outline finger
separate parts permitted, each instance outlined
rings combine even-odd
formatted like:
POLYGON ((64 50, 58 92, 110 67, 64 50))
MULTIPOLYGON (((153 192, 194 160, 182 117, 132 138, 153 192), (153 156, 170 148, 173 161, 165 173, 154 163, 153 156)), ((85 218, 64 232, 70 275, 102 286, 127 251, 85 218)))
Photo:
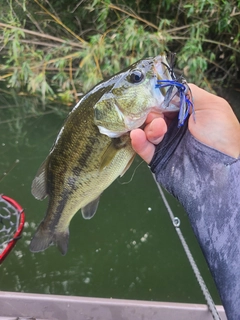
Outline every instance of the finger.
POLYGON ((145 133, 148 141, 156 145, 157 144, 158 144, 162 141, 164 136, 167 131, 167 126, 165 120, 162 118, 156 118, 144 128, 145 133))
POLYGON ((135 129, 130 132, 130 136, 132 144, 133 149, 138 153, 141 158, 148 163, 150 163, 155 151, 155 146, 150 142, 148 140, 145 133, 142 129, 135 129))
POLYGON ((151 123, 154 119, 159 118, 164 118, 164 116, 162 112, 153 111, 149 113, 146 119, 145 124, 147 124, 151 123))

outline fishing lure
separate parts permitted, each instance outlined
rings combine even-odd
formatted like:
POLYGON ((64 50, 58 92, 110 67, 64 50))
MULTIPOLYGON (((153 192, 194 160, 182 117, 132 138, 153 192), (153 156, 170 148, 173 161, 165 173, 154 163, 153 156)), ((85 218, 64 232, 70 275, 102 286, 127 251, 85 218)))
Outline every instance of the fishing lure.
POLYGON ((172 80, 157 80, 156 88, 160 88, 169 87, 169 88, 165 97, 165 107, 167 108, 169 104, 176 94, 177 95, 178 95, 180 99, 180 104, 178 118, 178 127, 182 127, 184 123, 189 114, 190 108, 192 108, 192 112, 194 117, 194 110, 193 99, 192 95, 191 90, 186 81, 182 76, 178 79, 177 79, 173 71, 173 67, 175 63, 175 54, 171 53, 170 56, 170 61, 169 65, 163 63, 167 68, 170 74, 171 74, 172 80), (173 89, 176 88, 177 90, 173 95, 173 89))

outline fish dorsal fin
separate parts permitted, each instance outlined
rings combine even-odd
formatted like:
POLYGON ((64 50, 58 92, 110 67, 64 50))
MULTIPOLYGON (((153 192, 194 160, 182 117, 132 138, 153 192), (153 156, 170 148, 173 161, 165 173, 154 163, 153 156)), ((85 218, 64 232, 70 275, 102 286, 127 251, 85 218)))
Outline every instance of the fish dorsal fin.
POLYGON ((45 160, 41 165, 32 183, 31 191, 33 195, 36 199, 41 200, 47 197, 47 189, 46 170, 46 166, 47 160, 45 160))
POLYGON ((130 159, 128 163, 121 174, 120 177, 122 177, 130 167, 134 159, 136 154, 134 154, 131 159, 130 159))
POLYGON ((97 210, 99 201, 100 200, 100 196, 98 197, 94 200, 85 206, 86 207, 81 208, 82 214, 84 219, 91 219, 93 217, 97 210))

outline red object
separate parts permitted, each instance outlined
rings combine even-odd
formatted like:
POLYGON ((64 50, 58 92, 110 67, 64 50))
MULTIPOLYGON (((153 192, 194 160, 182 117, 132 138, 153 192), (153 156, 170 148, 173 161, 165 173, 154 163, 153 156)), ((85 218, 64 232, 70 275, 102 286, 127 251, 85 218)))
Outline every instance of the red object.
POLYGON ((4 195, 0 195, 0 197, 9 203, 15 208, 18 210, 20 216, 18 228, 13 236, 13 239, 9 241, 9 242, 3 252, 0 252, 0 265, 12 249, 16 243, 23 230, 25 219, 25 215, 22 207, 13 199, 4 195))

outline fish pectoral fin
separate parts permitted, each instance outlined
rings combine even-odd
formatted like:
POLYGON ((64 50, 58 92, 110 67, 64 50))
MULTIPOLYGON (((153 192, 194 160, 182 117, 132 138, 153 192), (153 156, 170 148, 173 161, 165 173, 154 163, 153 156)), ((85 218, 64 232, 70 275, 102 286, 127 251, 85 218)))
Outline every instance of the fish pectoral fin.
POLYGON ((100 170, 104 169, 104 168, 110 164, 116 155, 116 154, 120 149, 125 148, 128 142, 126 138, 127 137, 121 137, 117 138, 113 138, 111 141, 111 142, 108 147, 103 154, 101 159, 100 170))
POLYGON ((47 158, 41 165, 32 183, 31 190, 32 193, 35 198, 39 200, 42 200, 47 197, 47 185, 46 172, 46 168, 47 158))
POLYGON ((113 141, 109 144, 109 145, 105 152, 104 153, 101 159, 100 168, 100 170, 102 170, 111 163, 111 162, 114 158, 118 150, 117 149, 113 141))
POLYGON ((132 163, 134 160, 136 154, 134 154, 131 159, 130 159, 128 163, 121 174, 120 177, 122 177, 130 167, 132 163))
POLYGON ((94 200, 85 206, 86 207, 81 208, 81 211, 84 219, 91 219, 93 217, 97 210, 100 198, 100 196, 98 197, 94 200))

